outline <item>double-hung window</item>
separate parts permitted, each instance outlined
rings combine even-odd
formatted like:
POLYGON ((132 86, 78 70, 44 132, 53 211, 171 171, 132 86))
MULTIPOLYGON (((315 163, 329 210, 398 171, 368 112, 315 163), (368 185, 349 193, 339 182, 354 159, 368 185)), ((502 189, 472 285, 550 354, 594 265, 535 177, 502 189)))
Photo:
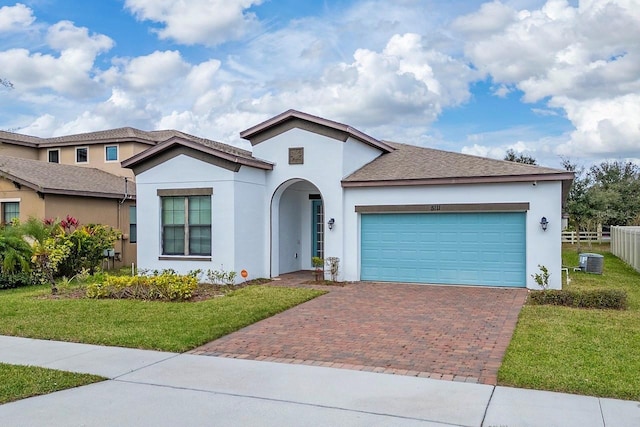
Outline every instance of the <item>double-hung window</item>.
POLYGON ((162 255, 201 256, 211 256, 211 189, 204 189, 174 190, 158 190, 161 200, 162 236, 162 255))
POLYGON ((86 147, 78 147, 75 149, 76 155, 76 163, 88 163, 88 148, 86 147))
POLYGON ((2 224, 10 224, 13 219, 19 219, 19 202, 12 202, 9 201, 5 202, 1 202, 2 212, 2 224))
POLYGON ((130 236, 129 241, 131 243, 137 243, 137 217, 136 206, 130 206, 129 209, 129 232, 130 236))
POLYGON ((105 146, 105 161, 108 162, 114 162, 118 161, 118 146, 116 145, 109 145, 105 146))
POLYGON ((48 162, 51 163, 59 163, 60 161, 60 150, 58 149, 50 149, 52 150, 48 150, 48 162))

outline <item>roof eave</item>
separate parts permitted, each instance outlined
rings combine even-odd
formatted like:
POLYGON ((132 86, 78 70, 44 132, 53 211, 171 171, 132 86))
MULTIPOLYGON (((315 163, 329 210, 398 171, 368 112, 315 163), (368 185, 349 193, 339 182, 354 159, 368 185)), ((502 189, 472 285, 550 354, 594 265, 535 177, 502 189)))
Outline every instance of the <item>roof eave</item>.
POLYGON ((353 187, 383 187, 406 186, 446 185, 465 184, 501 183, 516 182, 557 181, 569 181, 569 186, 574 177, 573 172, 562 172, 555 174, 508 175, 498 176, 455 177, 430 178, 422 179, 405 179, 383 180, 344 180, 340 182, 343 188, 353 187))
POLYGON ((173 137, 157 145, 127 159, 121 162, 122 167, 131 169, 155 156, 156 155, 165 151, 176 145, 179 145, 226 160, 243 165, 249 166, 265 170, 273 170, 273 164, 268 162, 256 159, 250 159, 225 152, 215 148, 177 137, 173 137))
MULTIPOLYGON (((122 192, 117 193, 95 192, 78 190, 56 189, 48 188, 44 188, 37 192, 44 194, 48 194, 70 196, 84 197, 101 198, 114 199, 118 199, 122 200, 126 195, 122 192)), ((137 195, 128 193, 126 196, 126 200, 135 200, 137 195)))
POLYGON ((128 142, 145 144, 146 145, 154 146, 158 143, 152 140, 136 137, 117 137, 115 138, 108 138, 87 140, 67 141, 48 141, 38 144, 38 147, 45 148, 63 146, 78 146, 87 145, 124 143, 128 142))

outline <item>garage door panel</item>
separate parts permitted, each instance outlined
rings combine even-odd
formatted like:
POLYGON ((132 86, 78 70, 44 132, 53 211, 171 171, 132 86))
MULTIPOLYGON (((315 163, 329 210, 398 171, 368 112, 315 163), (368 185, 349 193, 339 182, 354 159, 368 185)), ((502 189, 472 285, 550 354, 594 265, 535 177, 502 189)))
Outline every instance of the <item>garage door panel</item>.
POLYGON ((384 214, 362 214, 361 219, 361 279, 366 280, 377 280, 428 283, 511 286, 525 287, 525 213, 488 213, 384 214))

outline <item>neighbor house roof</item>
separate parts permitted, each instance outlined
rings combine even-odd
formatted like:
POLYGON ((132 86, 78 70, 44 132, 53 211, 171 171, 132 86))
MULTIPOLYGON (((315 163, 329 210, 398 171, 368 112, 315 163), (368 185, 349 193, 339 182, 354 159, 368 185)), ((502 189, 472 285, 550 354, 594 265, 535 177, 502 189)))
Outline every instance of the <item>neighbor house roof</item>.
POLYGON ((491 159, 469 155, 410 145, 390 142, 385 142, 395 150, 382 155, 343 179, 342 183, 343 187, 400 186, 415 185, 505 182, 550 181, 566 181, 570 183, 573 178, 573 172, 507 161, 491 159))
MULTIPOLYGON (((195 136, 175 130, 165 130, 145 131, 129 127, 123 127, 114 129, 54 137, 44 138, 3 131, 0 131, 0 142, 11 144, 26 145, 37 147, 46 147, 84 144, 85 145, 104 143, 131 142, 138 142, 152 146, 175 137, 179 137, 193 142, 200 143, 211 146, 219 145, 224 146, 227 151, 236 148, 218 142, 195 136)), ((237 149, 241 156, 248 153, 246 150, 237 149)))
POLYGON ((118 198, 123 199, 125 195, 125 181, 126 183, 126 195, 130 198, 135 198, 135 184, 132 180, 127 181, 123 178, 98 169, 69 165, 60 164, 7 156, 0 156, 0 176, 12 181, 16 186, 24 186, 42 194, 53 194, 105 198, 118 198))
POLYGON ((250 141, 252 145, 256 145, 269 138, 295 127, 329 136, 344 142, 350 137, 360 141, 366 144, 379 149, 383 152, 390 152, 394 149, 384 142, 376 139, 348 125, 337 122, 295 110, 291 109, 239 133, 241 137, 250 141))

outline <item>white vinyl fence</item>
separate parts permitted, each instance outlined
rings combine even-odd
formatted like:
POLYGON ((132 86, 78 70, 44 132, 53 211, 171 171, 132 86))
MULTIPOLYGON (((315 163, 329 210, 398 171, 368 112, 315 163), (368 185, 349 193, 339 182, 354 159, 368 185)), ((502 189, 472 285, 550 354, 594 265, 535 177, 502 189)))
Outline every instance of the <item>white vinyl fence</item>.
POLYGON ((615 226, 611 228, 611 252, 633 267, 635 270, 640 271, 640 227, 634 226, 615 226))

